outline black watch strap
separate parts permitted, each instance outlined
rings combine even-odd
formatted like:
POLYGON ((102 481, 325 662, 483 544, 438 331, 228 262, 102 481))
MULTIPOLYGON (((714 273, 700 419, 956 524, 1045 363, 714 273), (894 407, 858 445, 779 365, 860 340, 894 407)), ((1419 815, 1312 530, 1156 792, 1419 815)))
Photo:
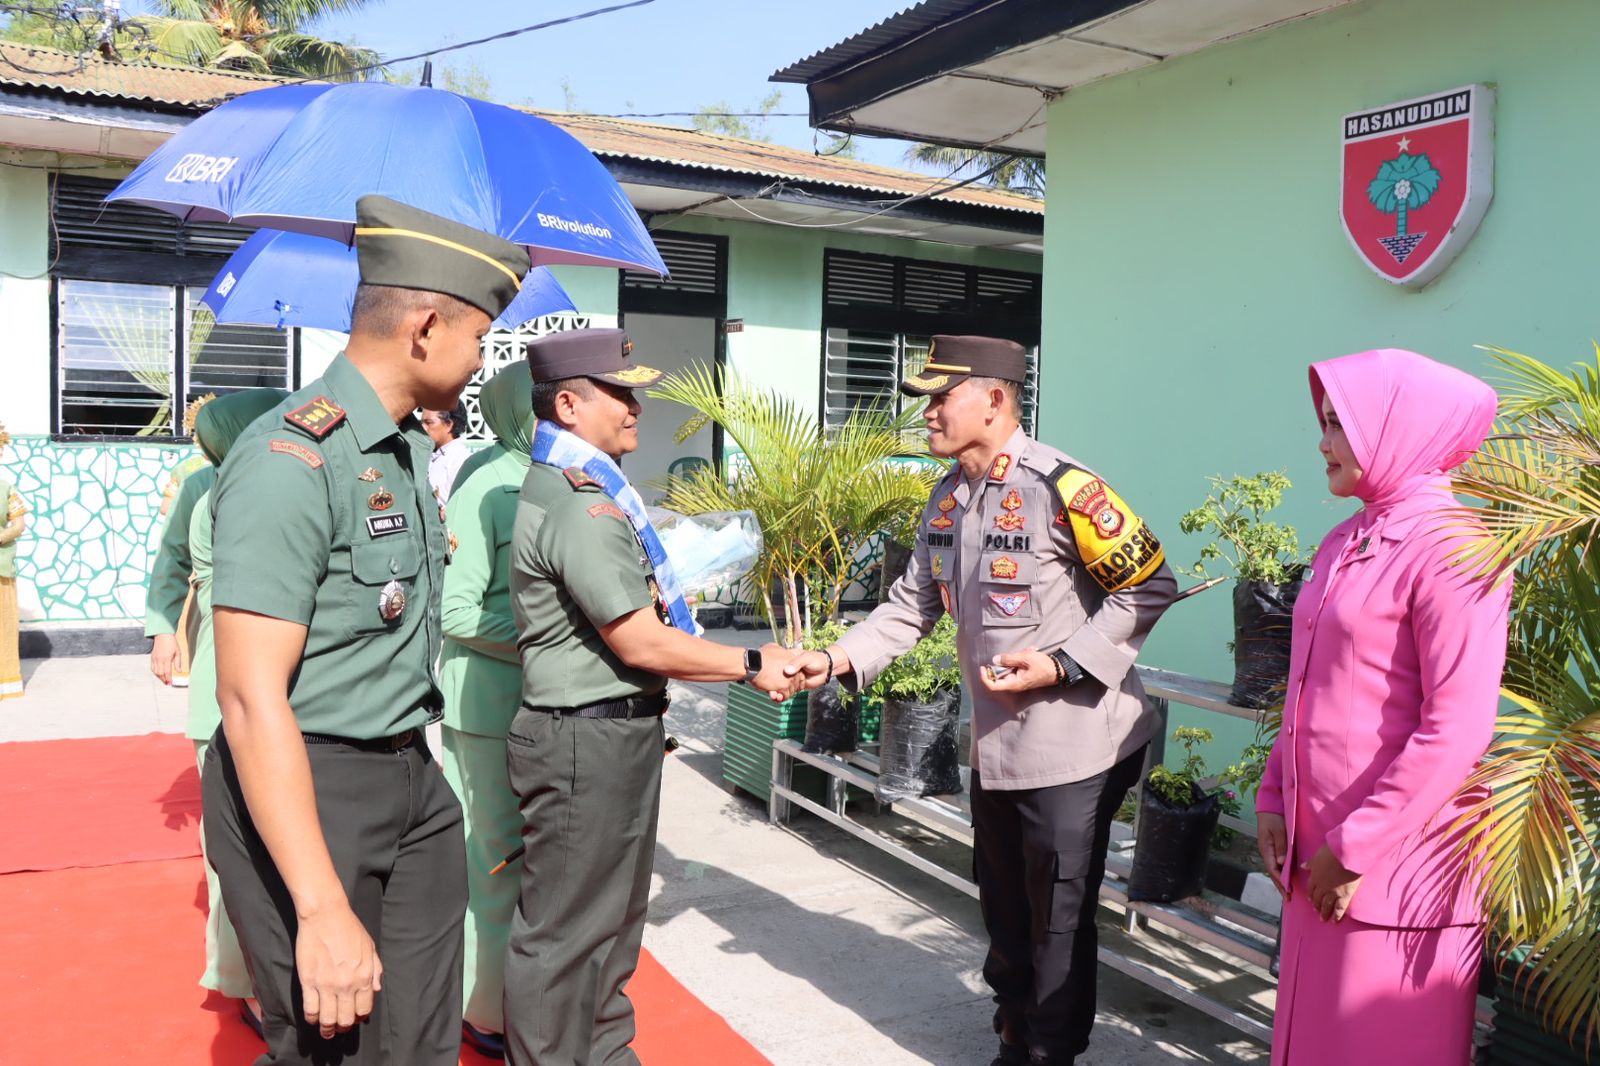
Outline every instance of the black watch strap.
POLYGON ((758 649, 746 649, 744 655, 745 681, 750 682, 760 673, 763 667, 763 659, 762 652, 758 649))
POLYGON ((1085 675, 1081 666, 1062 649, 1058 649, 1050 654, 1050 658, 1056 662, 1060 669, 1063 677, 1062 686, 1070 686, 1082 680, 1085 675))

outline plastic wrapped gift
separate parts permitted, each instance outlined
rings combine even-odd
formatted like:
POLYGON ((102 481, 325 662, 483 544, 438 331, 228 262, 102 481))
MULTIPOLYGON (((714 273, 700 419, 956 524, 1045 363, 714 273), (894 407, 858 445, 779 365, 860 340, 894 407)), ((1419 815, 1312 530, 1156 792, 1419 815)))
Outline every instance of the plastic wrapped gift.
POLYGON ((685 594, 693 600, 706 590, 736 586, 753 567, 763 547, 761 529, 751 511, 713 512, 691 516, 650 506, 647 513, 659 536, 685 594))

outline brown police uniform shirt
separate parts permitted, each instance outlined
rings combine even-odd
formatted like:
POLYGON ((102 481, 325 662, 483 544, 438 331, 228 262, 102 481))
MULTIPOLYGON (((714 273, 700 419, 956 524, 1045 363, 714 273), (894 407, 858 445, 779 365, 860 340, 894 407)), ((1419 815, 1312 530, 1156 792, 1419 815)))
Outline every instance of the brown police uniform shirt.
POLYGON ((841 639, 860 686, 868 686, 890 661, 911 647, 947 609, 958 623, 958 655, 974 704, 972 766, 980 771, 983 787, 999 790, 1044 787, 1081 780, 1103 772, 1150 740, 1157 724, 1133 667, 1138 650, 1157 619, 1175 599, 1178 588, 1156 537, 1096 475, 1062 452, 1031 439, 1019 428, 1003 447, 980 484, 968 483, 958 465, 937 485, 924 512, 911 564, 886 601, 841 639), (1016 694, 989 692, 977 672, 997 654, 1031 647, 1047 652, 1063 647, 1086 673, 1079 683, 1016 694))

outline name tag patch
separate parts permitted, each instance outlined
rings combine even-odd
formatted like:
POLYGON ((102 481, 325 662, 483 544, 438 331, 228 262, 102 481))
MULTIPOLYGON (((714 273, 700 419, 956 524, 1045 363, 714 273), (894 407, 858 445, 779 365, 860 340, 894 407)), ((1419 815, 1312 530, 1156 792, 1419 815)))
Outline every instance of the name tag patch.
POLYGON ((985 533, 983 544, 983 551, 1000 551, 1024 553, 1031 552, 1031 534, 1019 534, 985 533))
POLYGON ((366 517, 369 535, 375 538, 405 532, 409 529, 407 515, 403 513, 387 514, 370 515, 366 517))
POLYGON ((925 533, 925 542, 931 548, 955 548, 955 535, 951 533, 930 531, 925 533))

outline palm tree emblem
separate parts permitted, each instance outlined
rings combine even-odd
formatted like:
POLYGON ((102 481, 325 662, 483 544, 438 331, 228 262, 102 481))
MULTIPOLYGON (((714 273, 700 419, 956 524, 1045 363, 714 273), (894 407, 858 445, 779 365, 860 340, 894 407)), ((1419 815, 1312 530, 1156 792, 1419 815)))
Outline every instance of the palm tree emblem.
POLYGON ((1408 229, 1408 212, 1427 204, 1438 188, 1443 178, 1426 155, 1413 155, 1403 149, 1398 156, 1382 163, 1376 176, 1368 186, 1369 201, 1379 210, 1396 216, 1396 231, 1393 236, 1377 238, 1398 263, 1403 263, 1426 236, 1426 232, 1411 234, 1408 229))

